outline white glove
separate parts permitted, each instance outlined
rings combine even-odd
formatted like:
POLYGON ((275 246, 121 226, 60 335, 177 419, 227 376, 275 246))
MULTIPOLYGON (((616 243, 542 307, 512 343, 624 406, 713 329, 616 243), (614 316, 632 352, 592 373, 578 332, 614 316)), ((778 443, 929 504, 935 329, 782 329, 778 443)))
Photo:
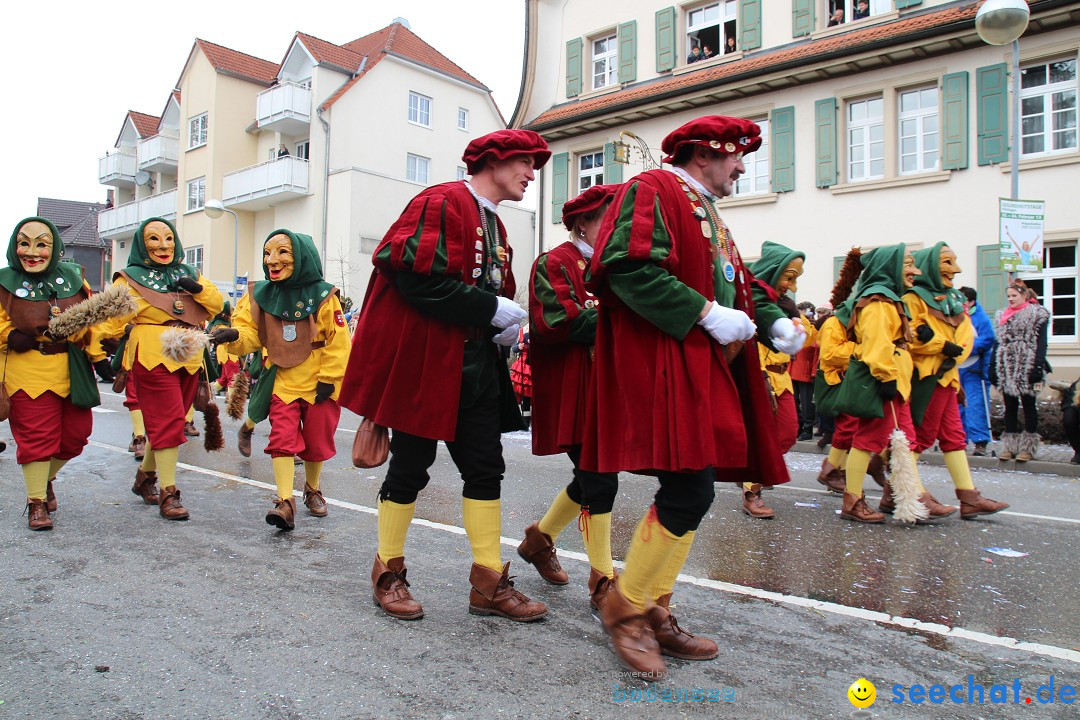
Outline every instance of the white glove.
POLYGON ((752 338, 756 330, 755 326, 746 313, 739 310, 725 307, 714 302, 711 308, 705 317, 696 322, 719 343, 725 345, 735 341, 746 341, 752 338))
POLYGON ((777 351, 791 355, 798 353, 802 348, 807 336, 805 330, 788 318, 780 318, 775 321, 770 329, 770 336, 773 345, 777 351))
POLYGON ((498 328, 507 328, 511 326, 519 326, 524 324, 528 318, 528 313, 512 300, 501 296, 497 296, 497 309, 491 321, 492 325, 498 328))
POLYGON ((492 338, 493 342, 504 347, 512 347, 517 344, 519 333, 519 326, 515 324, 503 330, 492 338))

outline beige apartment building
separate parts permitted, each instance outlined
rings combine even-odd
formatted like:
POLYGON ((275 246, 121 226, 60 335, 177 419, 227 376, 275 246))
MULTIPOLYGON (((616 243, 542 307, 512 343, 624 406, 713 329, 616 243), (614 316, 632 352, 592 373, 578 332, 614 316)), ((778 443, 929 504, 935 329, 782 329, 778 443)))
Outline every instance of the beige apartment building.
POLYGON ((710 114, 740 115, 759 122, 765 143, 746 160, 747 172, 721 210, 747 260, 755 257, 766 239, 807 251, 806 273, 799 283, 799 300, 826 302, 838 266, 848 249, 906 242, 916 249, 945 240, 957 251, 964 272, 957 281, 977 288, 988 312, 1002 306, 1006 275, 999 270, 998 198, 1010 196, 1010 163, 1019 161, 1019 198, 1045 201, 1045 270, 1025 277, 1051 311, 1050 361, 1061 376, 1080 375, 1080 331, 1077 308, 1080 156, 1077 133, 1077 63, 1080 46, 1080 1, 1033 0, 1030 25, 1020 40, 1022 140, 1018 155, 1010 152, 1011 48, 984 44, 975 31, 974 20, 979 3, 972 0, 869 0, 862 9, 856 0, 630 0, 616 4, 571 0, 529 0, 523 92, 510 124, 541 132, 555 155, 543 173, 538 223, 539 246, 549 248, 566 238, 559 224, 562 203, 593 184, 625 181, 661 158, 660 141, 669 131, 695 117, 710 114), (627 165, 615 161, 619 150, 630 152, 627 165))
MULTIPOLYGON (((100 234, 112 242, 115 268, 125 263, 130 241, 141 220, 157 215, 175 221, 188 261, 228 291, 234 273, 262 280, 261 243, 274 229, 285 228, 312 236, 323 257, 325 275, 359 306, 371 271, 371 252, 412 196, 426 186, 465 177, 461 154, 472 138, 507 126, 487 87, 413 33, 401 19, 376 32, 340 45, 296 32, 278 63, 261 59, 202 40, 196 40, 163 112, 157 117, 129 111, 113 149, 99 161, 99 181, 115 188, 115 207, 100 214, 100 234), (205 211, 206 202, 219 200, 228 212, 214 220, 205 211)), ((522 206, 507 202, 499 210, 517 250, 514 272, 527 276, 533 255, 534 213, 522 206)))

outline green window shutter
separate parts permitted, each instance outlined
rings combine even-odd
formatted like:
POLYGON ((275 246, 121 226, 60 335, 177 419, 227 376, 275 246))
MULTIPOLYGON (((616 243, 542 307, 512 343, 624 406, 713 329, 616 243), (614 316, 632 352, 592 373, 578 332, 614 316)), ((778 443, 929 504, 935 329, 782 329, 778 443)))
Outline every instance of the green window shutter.
POLYGON ((978 300, 987 313, 991 315, 1005 305, 1005 291, 1007 284, 1007 275, 1000 267, 1000 244, 977 246, 978 267, 977 288, 978 300))
POLYGON ((814 13, 815 0, 792 0, 792 12, 793 20, 792 31, 793 37, 808 36, 814 29, 815 18, 814 13))
POLYGON ((833 271, 833 286, 837 283, 847 255, 842 255, 840 256, 834 256, 833 271))
MULTIPOLYGON (((740 40, 738 48, 745 51, 760 48, 762 43, 762 31, 761 0, 740 0, 739 12, 740 40)), ((724 38, 720 37, 722 43, 724 38)))
POLYGON ((960 170, 968 167, 968 150, 969 116, 968 104, 969 74, 965 71, 943 75, 942 84, 943 108, 942 126, 943 130, 942 144, 943 156, 942 168, 946 170, 960 170))
POLYGON ((898 10, 916 6, 921 4, 922 0, 896 0, 896 7, 898 10))
POLYGON ((568 200, 569 184, 569 153, 559 153, 552 156, 552 224, 561 224, 563 204, 568 200))
POLYGON ((770 117, 769 138, 771 157, 771 179, 772 191, 777 193, 794 191, 795 187, 794 167, 795 163, 795 129, 794 124, 795 110, 794 106, 773 109, 770 117))
POLYGON ((816 149, 816 186, 820 188, 829 187, 837 183, 838 175, 837 126, 837 102, 834 97, 815 101, 816 149))
POLYGON ((656 12, 656 71, 660 73, 668 71, 674 68, 677 62, 675 25, 676 13, 674 7, 669 7, 656 12))
POLYGON ((977 97, 977 151, 978 165, 982 166, 997 163, 1007 162, 1009 152, 1007 135, 1008 131, 1008 71, 1005 63, 977 68, 976 75, 977 97))
POLYGON ((619 64, 618 79, 620 83, 627 83, 636 81, 637 50, 636 31, 636 19, 628 22, 620 24, 618 28, 618 60, 619 64))
POLYGON ((614 143, 606 143, 604 146, 604 165, 603 182, 606 184, 618 184, 623 182, 623 165, 614 161, 614 143))
POLYGON ((567 98, 575 97, 581 93, 582 87, 582 56, 583 42, 579 37, 566 42, 566 94, 567 98))

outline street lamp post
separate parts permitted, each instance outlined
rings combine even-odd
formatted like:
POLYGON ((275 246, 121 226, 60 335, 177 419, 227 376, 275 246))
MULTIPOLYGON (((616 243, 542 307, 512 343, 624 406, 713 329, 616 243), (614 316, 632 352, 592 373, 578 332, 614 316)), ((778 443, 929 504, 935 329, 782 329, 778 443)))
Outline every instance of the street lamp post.
POLYGON ((238 216, 236 212, 226 208, 220 200, 210 199, 205 202, 204 207, 204 212, 211 220, 215 220, 223 216, 224 213, 228 213, 233 216, 234 224, 234 252, 233 273, 231 282, 232 288, 230 295, 233 298, 234 304, 237 299, 237 293, 236 284, 238 276, 238 216))

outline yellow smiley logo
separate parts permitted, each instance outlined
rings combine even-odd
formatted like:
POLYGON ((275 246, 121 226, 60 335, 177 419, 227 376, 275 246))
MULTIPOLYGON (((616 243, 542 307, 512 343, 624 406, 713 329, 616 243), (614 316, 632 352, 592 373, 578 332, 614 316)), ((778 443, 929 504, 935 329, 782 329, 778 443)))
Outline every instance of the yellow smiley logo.
POLYGON ((860 678, 848 688, 848 697, 853 706, 860 709, 865 709, 872 705, 876 699, 876 690, 873 684, 864 678, 860 678))

